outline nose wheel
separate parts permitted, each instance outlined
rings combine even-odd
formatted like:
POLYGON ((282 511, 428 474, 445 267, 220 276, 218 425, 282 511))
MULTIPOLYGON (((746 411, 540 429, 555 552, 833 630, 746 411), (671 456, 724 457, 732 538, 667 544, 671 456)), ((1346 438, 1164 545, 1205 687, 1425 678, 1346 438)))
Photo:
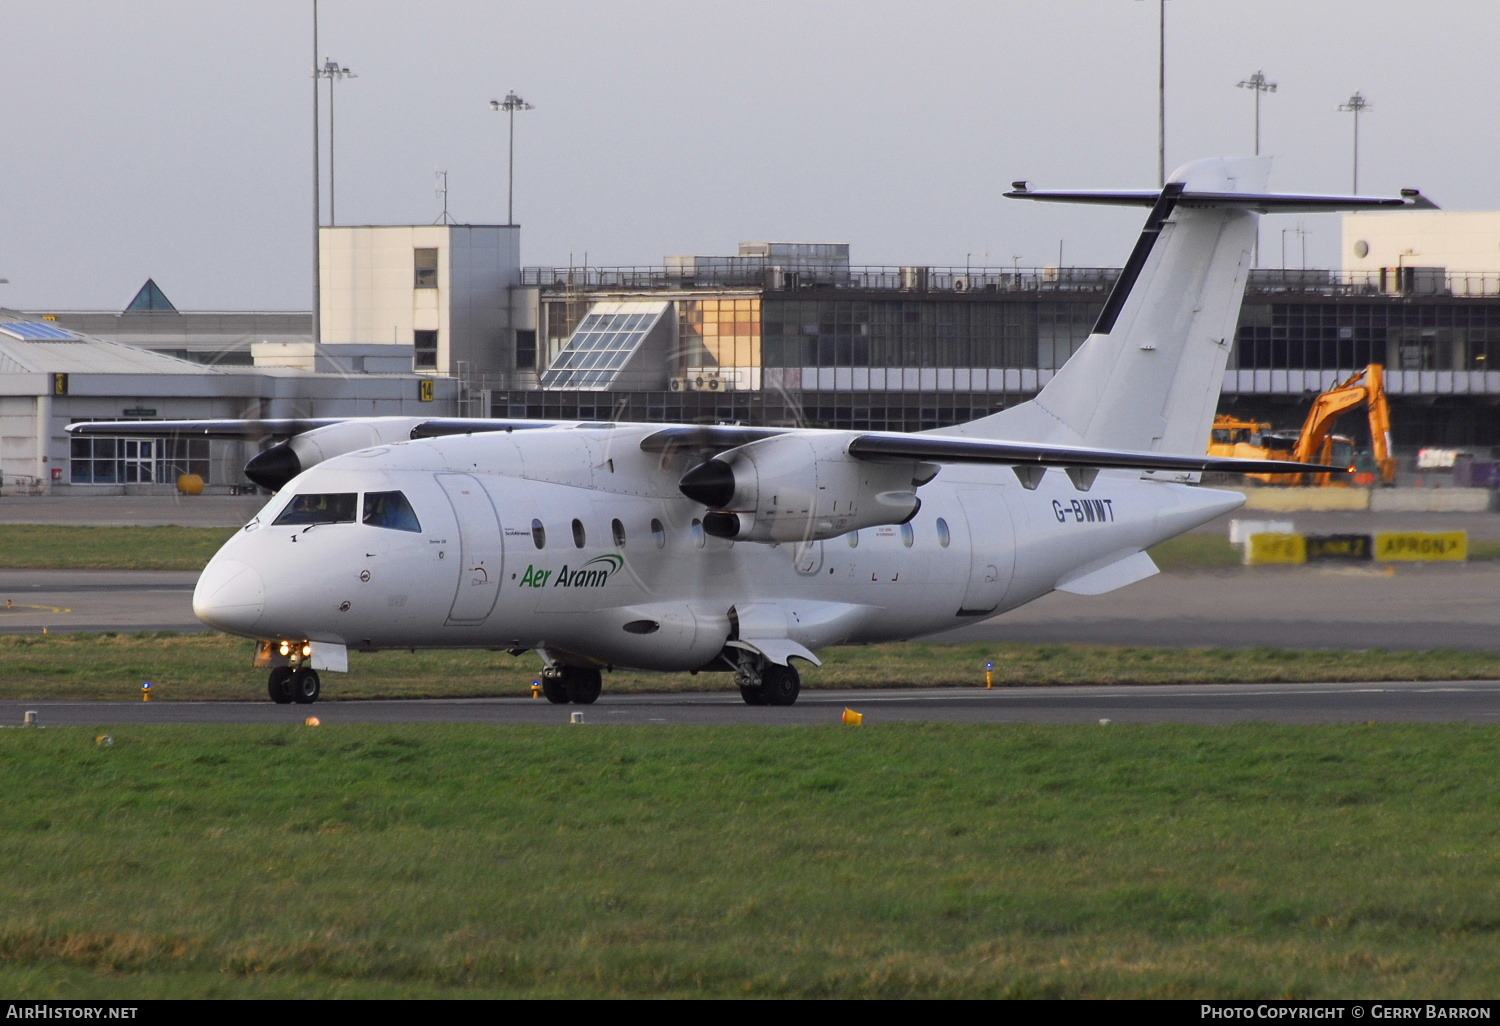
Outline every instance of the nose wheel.
POLYGON ((306 667, 293 667, 282 666, 273 668, 270 673, 268 683, 268 692, 271 699, 278 704, 310 704, 316 702, 320 695, 320 679, 316 671, 306 667))
POLYGON ((541 680, 543 696, 552 704, 593 704, 598 698, 602 690, 602 676, 599 670, 567 666, 554 666, 543 671, 541 680))

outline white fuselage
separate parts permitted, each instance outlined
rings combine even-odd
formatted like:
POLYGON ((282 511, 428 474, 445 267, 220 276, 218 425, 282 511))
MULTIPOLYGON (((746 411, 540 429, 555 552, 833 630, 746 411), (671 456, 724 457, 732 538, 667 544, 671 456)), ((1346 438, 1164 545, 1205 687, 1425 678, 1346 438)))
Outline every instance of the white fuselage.
POLYGON ((258 639, 304 639, 358 649, 449 647, 538 650, 563 663, 688 671, 714 665, 727 642, 743 639, 774 647, 779 640, 810 650, 833 644, 884 642, 939 632, 1022 605, 1085 573, 1114 563, 1239 505, 1238 494, 1145 480, 1135 471, 1102 471, 1086 493, 1055 469, 1028 491, 1008 466, 950 465, 920 490, 921 510, 907 525, 875 527, 812 543, 732 542, 705 534, 700 522, 706 510, 680 493, 677 483, 702 455, 647 453, 639 443, 659 426, 620 424, 458 436, 379 446, 334 458, 301 474, 224 546, 204 571, 193 600, 200 619, 225 631, 258 639), (302 496, 357 496, 358 511, 337 522, 275 523, 302 496), (416 517, 393 527, 368 523, 377 496, 400 492, 416 517))

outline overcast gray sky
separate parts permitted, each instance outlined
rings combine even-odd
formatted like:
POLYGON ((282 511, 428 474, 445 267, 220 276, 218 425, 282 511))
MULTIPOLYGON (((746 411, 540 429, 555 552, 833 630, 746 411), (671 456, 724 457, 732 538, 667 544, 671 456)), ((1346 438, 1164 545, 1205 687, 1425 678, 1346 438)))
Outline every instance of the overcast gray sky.
MULTIPOLYGON (((1042 186, 1154 187, 1157 169, 1157 0, 695 0, 419 0, 320 0, 320 49, 359 75, 337 85, 337 214, 340 223, 433 223, 441 213, 433 171, 449 171, 449 211, 460 223, 505 221, 506 117, 487 106, 512 88, 536 107, 516 116, 515 206, 525 264, 658 264, 667 253, 733 253, 740 241, 849 242, 854 264, 1055 264, 1119 265, 1139 224, 1140 213, 1012 203, 999 195, 1018 177, 1042 186)), ((310 305, 312 0, 52 0, 7 6, 0 201, 0 304, 26 309, 120 309, 150 276, 181 309, 305 309, 310 305)), ((1262 152, 1274 155, 1273 189, 1346 192, 1351 186, 1353 117, 1336 109, 1359 89, 1371 106, 1360 118, 1360 192, 1418 186, 1448 210, 1500 209, 1500 135, 1494 109, 1500 83, 1500 5, 1490 0, 1171 0, 1167 4, 1167 163, 1253 151, 1254 93, 1235 84, 1260 69, 1279 89, 1262 97, 1262 152)), ((1337 264, 1337 218, 1270 218, 1262 232, 1262 264, 1301 263, 1299 224, 1306 227, 1309 265, 1337 264)))

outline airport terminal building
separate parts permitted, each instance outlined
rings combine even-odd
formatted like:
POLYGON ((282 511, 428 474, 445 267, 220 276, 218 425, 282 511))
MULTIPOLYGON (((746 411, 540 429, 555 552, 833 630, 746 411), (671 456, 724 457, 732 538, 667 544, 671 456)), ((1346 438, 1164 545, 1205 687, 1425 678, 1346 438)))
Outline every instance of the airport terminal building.
MULTIPOLYGON (((847 247, 745 244, 736 258, 672 258, 653 268, 525 268, 521 287, 536 291, 537 356, 488 384, 493 415, 796 424, 857 429, 919 430, 977 417, 1030 398, 1087 337, 1118 271, 1107 268, 862 267, 849 265, 847 247)), ((1394 413, 1396 447, 1411 454, 1425 445, 1468 448, 1500 446, 1500 260, 1478 271, 1398 264, 1345 270, 1257 270, 1252 272, 1225 378, 1220 408, 1295 429, 1313 397, 1371 363, 1382 363, 1394 413)), ((1398 229, 1405 213, 1348 218, 1357 234, 1398 229)), ((1500 217, 1489 244, 1500 258, 1500 217)))
MULTIPOLYGON (((1030 398, 1087 337, 1118 271, 1110 268, 865 266, 852 264, 848 244, 742 243, 732 256, 667 256, 660 264, 628 267, 528 267, 521 264, 519 229, 514 225, 344 226, 323 229, 319 345, 308 313, 181 313, 150 281, 122 313, 35 311, 14 316, 86 337, 123 342, 199 368, 206 381, 239 376, 233 400, 195 404, 205 415, 240 415, 273 407, 297 416, 373 410, 473 416, 802 425, 859 429, 920 430, 979 417, 1030 398), (286 383, 303 377, 338 380, 304 388, 286 383), (281 379, 275 387, 249 383, 268 374, 281 379)), ((1409 459, 1423 446, 1483 450, 1500 444, 1500 214, 1402 212, 1346 216, 1343 270, 1252 270, 1224 382, 1221 409, 1295 429, 1315 396, 1373 362, 1385 365, 1396 450, 1409 459)), ((186 409, 141 388, 88 414, 121 417, 140 410, 186 409)), ((49 483, 87 486, 86 457, 51 446, 49 483)), ((3 444, 38 463, 36 443, 17 438, 3 444)), ((53 442, 69 443, 53 416, 53 442)), ((229 459, 215 477, 234 476, 229 459)))

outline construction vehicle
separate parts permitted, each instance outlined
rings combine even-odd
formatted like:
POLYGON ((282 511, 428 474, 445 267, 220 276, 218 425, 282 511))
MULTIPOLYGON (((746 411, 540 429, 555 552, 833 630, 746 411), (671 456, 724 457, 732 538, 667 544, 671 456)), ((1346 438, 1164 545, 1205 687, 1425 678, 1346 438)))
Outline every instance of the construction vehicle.
POLYGON ((1318 395, 1299 432, 1274 430, 1269 423, 1219 414, 1213 423, 1208 450, 1211 455, 1261 459, 1278 459, 1313 464, 1348 466, 1352 481, 1342 474, 1250 474, 1245 477, 1273 485, 1294 486, 1331 486, 1395 484, 1397 461, 1391 454, 1390 417, 1389 405, 1383 385, 1383 365, 1371 364, 1334 388, 1318 395), (1336 422, 1348 411, 1361 405, 1366 406, 1371 440, 1371 453, 1367 459, 1356 453, 1352 437, 1332 433, 1336 422))

